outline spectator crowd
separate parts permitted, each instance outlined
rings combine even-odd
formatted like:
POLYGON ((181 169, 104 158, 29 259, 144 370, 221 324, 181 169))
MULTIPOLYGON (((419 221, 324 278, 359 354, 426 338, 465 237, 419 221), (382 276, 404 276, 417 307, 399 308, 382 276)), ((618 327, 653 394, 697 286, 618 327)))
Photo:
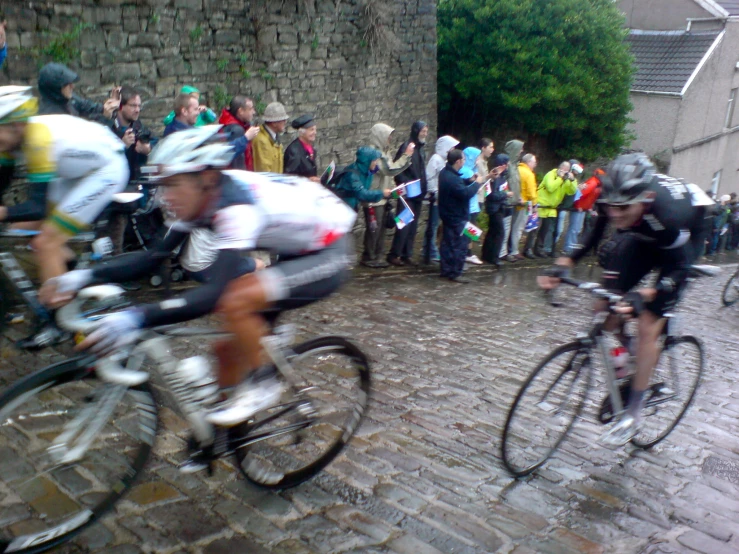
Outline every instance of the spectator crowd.
MULTIPOLYGON (((565 160, 539 177, 536 153, 526 150, 523 140, 510 140, 498 151, 490 138, 482 138, 477 145, 462 148, 459 140, 447 135, 439 137, 432 149, 427 143, 429 124, 420 120, 413 123, 406 139, 394 149, 395 128, 383 123, 375 123, 352 163, 343 168, 328 167, 324 172, 316 154, 317 123, 312 114, 302 114, 289 122, 297 136, 284 148, 282 139, 290 118, 284 105, 275 101, 264 108, 260 126, 255 125, 255 101, 244 95, 235 95, 219 115, 203 104, 198 89, 187 84, 174 99, 172 112, 163 120, 164 136, 186 129, 216 123, 223 125, 223 134, 235 151, 231 168, 301 176, 326 185, 355 210, 363 212, 364 234, 361 264, 371 268, 439 264, 440 276, 460 283, 465 266, 487 263, 497 267, 529 258, 547 258, 570 253, 592 227, 601 186, 602 168, 587 168, 576 159, 565 160), (413 255, 418 233, 422 250, 418 259, 413 255), (479 257, 470 243, 480 241, 479 257)), ((64 113, 90 119, 110 127, 124 143, 132 182, 137 182, 157 137, 141 123, 142 94, 131 86, 114 87, 105 103, 96 103, 79 97, 74 90, 79 75, 62 64, 49 63, 39 73, 40 114, 64 113)), ((712 234, 706 245, 706 255, 713 255, 722 250, 736 250, 739 245, 739 204, 735 193, 717 198, 712 218, 712 234)), ((0 24, 0 43, 4 37, 4 24, 0 24)))

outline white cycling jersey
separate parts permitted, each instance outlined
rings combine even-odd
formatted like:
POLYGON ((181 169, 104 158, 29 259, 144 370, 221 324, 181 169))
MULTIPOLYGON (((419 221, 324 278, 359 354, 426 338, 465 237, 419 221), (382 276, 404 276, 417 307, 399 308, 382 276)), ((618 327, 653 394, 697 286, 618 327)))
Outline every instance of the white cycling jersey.
POLYGON ((357 214, 343 201, 322 185, 303 178, 278 174, 258 173, 236 170, 223 171, 224 178, 220 198, 212 213, 200 220, 189 222, 175 222, 172 230, 191 231, 196 228, 211 228, 216 237, 214 248, 219 249, 252 250, 266 250, 285 255, 298 255, 323 249, 351 231, 357 214))

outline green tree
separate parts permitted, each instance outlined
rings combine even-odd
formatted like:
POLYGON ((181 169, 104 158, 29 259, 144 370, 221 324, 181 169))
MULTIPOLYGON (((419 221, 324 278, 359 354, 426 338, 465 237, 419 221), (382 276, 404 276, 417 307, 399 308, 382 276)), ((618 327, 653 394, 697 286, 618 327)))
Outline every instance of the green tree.
POLYGON ((630 108, 629 91, 632 74, 632 58, 624 40, 626 33, 623 16, 614 0, 440 0, 438 5, 439 67, 438 78, 441 131, 455 132, 462 138, 477 138, 481 132, 499 128, 518 130, 546 137, 552 149, 561 155, 589 160, 615 154, 628 139, 626 128, 630 108))

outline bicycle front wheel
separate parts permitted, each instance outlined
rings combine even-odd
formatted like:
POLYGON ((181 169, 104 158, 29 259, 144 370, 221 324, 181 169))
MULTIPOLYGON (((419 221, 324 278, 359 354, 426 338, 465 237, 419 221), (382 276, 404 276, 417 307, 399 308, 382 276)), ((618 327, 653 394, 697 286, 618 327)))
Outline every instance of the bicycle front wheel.
POLYGON ((722 301, 725 306, 730 306, 739 301, 739 270, 732 276, 726 284, 722 294, 722 301))
POLYGON ((646 392, 645 405, 640 430, 631 442, 639 448, 650 448, 666 438, 682 418, 692 402, 701 378, 703 367, 703 354, 702 347, 698 339, 692 336, 681 336, 679 337, 667 337, 650 382, 650 387, 646 392))
POLYGON ((368 360, 358 347, 342 337, 327 336, 308 341, 292 348, 296 355, 289 360, 301 382, 288 402, 263 413, 253 425, 246 426, 245 446, 236 449, 235 454, 238 468, 248 480, 262 487, 280 489, 296 486, 317 474, 338 455, 356 431, 367 406, 370 390, 370 370, 368 360), (258 435, 260 440, 253 442, 258 435))
POLYGON ((46 551, 68 540, 101 517, 130 487, 148 459, 157 427, 156 407, 147 384, 129 389, 100 382, 95 376, 92 357, 86 356, 52 365, 19 381, 0 396, 0 513, 4 517, 0 532, 0 553, 12 552, 33 553, 46 551))
POLYGON ((579 342, 573 342, 560 347, 548 355, 530 375, 519 391, 508 414, 502 436, 502 459, 507 469, 516 477, 526 476, 540 467, 552 456, 569 432, 582 409, 590 383, 590 348, 579 342))

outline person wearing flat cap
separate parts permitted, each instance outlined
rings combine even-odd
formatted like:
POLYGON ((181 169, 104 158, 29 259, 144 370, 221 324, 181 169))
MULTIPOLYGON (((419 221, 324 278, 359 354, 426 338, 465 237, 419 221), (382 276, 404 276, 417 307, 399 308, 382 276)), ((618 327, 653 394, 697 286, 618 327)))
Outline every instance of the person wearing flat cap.
POLYGON ((279 135, 284 132, 288 117, 284 105, 278 102, 272 102, 266 107, 262 117, 264 124, 262 130, 251 143, 253 158, 253 171, 259 172, 283 173, 284 165, 283 148, 279 140, 279 135))
POLYGON ((317 167, 316 154, 314 146, 316 138, 316 123, 311 114, 305 114, 292 121, 291 126, 297 130, 297 138, 290 143, 285 150, 284 155, 284 173, 305 177, 316 182, 321 182, 317 175, 317 167))

